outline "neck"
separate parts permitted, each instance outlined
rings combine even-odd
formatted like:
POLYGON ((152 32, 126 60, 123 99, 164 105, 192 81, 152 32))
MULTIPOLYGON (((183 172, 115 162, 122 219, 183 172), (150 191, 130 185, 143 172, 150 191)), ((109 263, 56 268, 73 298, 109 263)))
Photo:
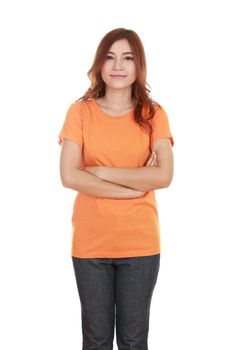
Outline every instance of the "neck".
POLYGON ((131 89, 126 90, 128 91, 121 91, 111 90, 113 91, 108 90, 106 91, 104 96, 102 96, 100 100, 102 104, 106 107, 111 108, 114 110, 128 108, 133 108, 134 104, 134 102, 131 96, 131 89))

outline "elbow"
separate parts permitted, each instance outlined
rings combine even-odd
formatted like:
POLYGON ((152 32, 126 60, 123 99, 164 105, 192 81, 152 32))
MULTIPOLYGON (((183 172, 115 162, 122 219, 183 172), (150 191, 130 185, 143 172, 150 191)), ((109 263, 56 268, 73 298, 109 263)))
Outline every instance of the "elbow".
POLYGON ((172 176, 162 176, 160 179, 160 181, 157 181, 156 184, 153 184, 152 189, 153 190, 161 189, 169 187, 172 181, 172 176))
POLYGON ((173 175, 169 175, 171 176, 165 176, 163 182, 163 187, 165 188, 169 187, 172 181, 173 177, 173 175))
POLYGON ((165 167, 161 173, 161 176, 162 188, 168 188, 170 185, 172 181, 174 172, 173 167, 168 167, 170 168, 165 169, 165 167))
POLYGON ((60 175, 61 182, 63 186, 63 187, 68 188, 69 188, 69 177, 65 174, 61 172, 60 175))
POLYGON ((60 177, 63 187, 68 188, 73 188, 75 185, 77 188, 79 176, 82 171, 83 174, 83 170, 82 170, 79 168, 72 171, 67 171, 63 172, 62 170, 60 173, 60 177))
POLYGON ((170 186, 171 182, 172 181, 168 181, 164 182, 164 184, 162 188, 168 188, 170 186))
POLYGON ((63 187, 68 188, 69 188, 69 183, 67 179, 61 178, 61 182, 63 186, 63 187))
POLYGON ((66 188, 70 188, 71 187, 68 182, 62 182, 63 187, 66 188))
POLYGON ((161 167, 155 166, 157 167, 154 167, 156 172, 156 176, 153 175, 153 178, 151 179, 151 183, 148 190, 155 190, 169 187, 172 181, 173 177, 173 167, 168 168, 166 167, 161 167))

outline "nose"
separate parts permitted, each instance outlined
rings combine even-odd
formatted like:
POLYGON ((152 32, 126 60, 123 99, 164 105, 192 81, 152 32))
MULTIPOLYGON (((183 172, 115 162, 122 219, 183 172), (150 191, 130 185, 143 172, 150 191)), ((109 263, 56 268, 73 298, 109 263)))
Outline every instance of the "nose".
POLYGON ((117 69, 122 67, 122 58, 118 58, 120 59, 116 59, 114 64, 114 68, 118 68, 117 69))

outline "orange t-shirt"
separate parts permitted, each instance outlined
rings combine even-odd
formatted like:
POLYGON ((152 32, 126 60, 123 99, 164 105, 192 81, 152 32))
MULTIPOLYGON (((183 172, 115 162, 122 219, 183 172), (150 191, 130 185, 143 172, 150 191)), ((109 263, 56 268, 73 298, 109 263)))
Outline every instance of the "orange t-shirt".
MULTIPOLYGON (((155 192, 152 190, 137 198, 123 199, 96 197, 82 192, 78 192, 73 205, 72 224, 72 247, 71 252, 72 256, 84 258, 113 258, 147 256, 160 253, 160 231, 155 192)), ((93 98, 73 102, 68 109, 64 123, 59 135, 59 144, 61 145, 64 138, 79 144, 82 148, 82 157, 81 166, 134 167, 140 167, 144 166, 151 153, 151 145, 160 138, 170 138, 172 146, 174 145, 167 115, 162 106, 158 108, 152 120, 153 131, 151 135, 147 134, 134 119, 133 110, 121 116, 112 116, 105 113, 93 98)))

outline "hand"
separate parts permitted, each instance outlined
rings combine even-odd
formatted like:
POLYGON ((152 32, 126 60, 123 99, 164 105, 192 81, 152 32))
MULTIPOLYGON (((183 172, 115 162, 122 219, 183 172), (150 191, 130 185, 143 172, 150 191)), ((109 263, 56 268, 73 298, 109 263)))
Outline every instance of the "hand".
POLYGON ((152 166, 156 166, 157 162, 157 157, 155 152, 152 152, 150 157, 147 162, 145 166, 147 167, 152 166))

